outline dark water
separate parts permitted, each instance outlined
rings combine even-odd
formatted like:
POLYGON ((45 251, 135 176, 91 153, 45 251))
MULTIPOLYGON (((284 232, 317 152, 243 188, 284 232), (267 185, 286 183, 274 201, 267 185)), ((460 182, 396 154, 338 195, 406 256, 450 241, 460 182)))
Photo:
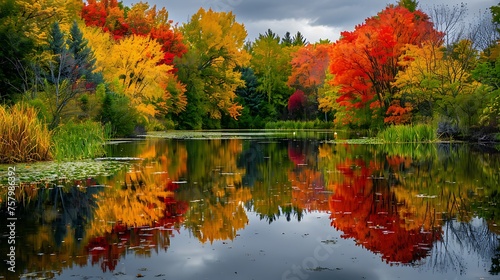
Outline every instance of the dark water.
MULTIPOLYGON (((45 179, 38 178, 36 183, 24 184, 16 190, 15 272, 11 272, 7 263, 1 265, 0 278, 7 279, 329 279, 498 279, 500 270, 500 154, 491 149, 455 144, 381 145, 333 143, 331 132, 321 132, 302 137, 295 135, 269 135, 265 133, 211 135, 207 133, 180 139, 153 139, 111 144, 109 156, 139 158, 123 162, 99 161, 100 167, 114 164, 114 171, 92 175, 45 179)), ((10 229, 2 225, 1 258, 8 261, 10 229)), ((1 188, 1 224, 8 224, 7 189, 6 185, 1 188)), ((17 176, 24 178, 36 167, 17 165, 17 176)), ((1 166, 4 176, 8 166, 1 166)))

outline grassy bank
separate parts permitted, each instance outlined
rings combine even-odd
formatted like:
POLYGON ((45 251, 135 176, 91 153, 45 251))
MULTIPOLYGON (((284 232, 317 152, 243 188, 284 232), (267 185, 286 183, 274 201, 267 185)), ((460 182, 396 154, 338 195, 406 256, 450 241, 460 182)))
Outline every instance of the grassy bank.
POLYGON ((437 140, 436 130, 437 129, 430 125, 421 124, 416 125, 396 125, 387 127, 381 131, 377 134, 377 138, 385 142, 394 143, 407 143, 430 142, 437 140))
POLYGON ((24 162, 43 161, 52 159, 52 155, 50 150, 51 144, 50 137, 50 133, 46 125, 38 119, 36 110, 23 104, 18 104, 9 109, 0 105, 0 163, 9 163, 24 162))

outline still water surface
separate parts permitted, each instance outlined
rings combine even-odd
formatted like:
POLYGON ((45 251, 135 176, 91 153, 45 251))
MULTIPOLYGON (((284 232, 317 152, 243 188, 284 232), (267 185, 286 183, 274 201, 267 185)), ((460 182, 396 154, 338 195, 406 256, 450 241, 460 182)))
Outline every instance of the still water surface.
MULTIPOLYGON (((16 272, 12 273, 2 266, 0 279, 209 279, 497 279, 500 267, 500 154, 468 145, 450 144, 387 145, 375 144, 348 144, 333 140, 332 132, 315 132, 303 137, 294 134, 256 133, 204 133, 110 143, 108 158, 74 163, 16 165, 16 175, 24 182, 15 194, 18 204, 16 212, 16 272)), ((2 227, 3 236, 0 240, 1 259, 6 259, 8 229, 2 227)), ((0 189, 2 225, 6 220, 6 187, 0 189)), ((8 166, 1 166, 3 178, 8 166)))

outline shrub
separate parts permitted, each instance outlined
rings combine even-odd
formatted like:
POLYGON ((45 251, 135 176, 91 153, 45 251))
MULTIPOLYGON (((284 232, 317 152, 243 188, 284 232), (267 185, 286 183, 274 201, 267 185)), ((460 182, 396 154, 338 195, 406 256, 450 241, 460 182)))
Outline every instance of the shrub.
POLYGON ((134 128, 138 125, 139 121, 139 115, 135 109, 131 107, 129 99, 125 96, 117 94, 111 93, 106 93, 103 100, 103 103, 100 115, 100 119, 103 124, 111 124, 112 134, 113 137, 119 137, 130 136, 134 134, 134 128))
POLYGON ((49 123, 51 120, 51 115, 48 110, 46 105, 41 99, 37 98, 35 99, 34 99, 27 101, 27 104, 31 107, 35 108, 36 109, 38 118, 44 122, 45 123, 49 123))
POLYGON ((50 152, 50 133, 46 125, 39 119, 37 110, 24 104, 18 104, 8 110, 0 105, 0 144, 0 162, 4 163, 27 162, 49 160, 53 157, 50 152))

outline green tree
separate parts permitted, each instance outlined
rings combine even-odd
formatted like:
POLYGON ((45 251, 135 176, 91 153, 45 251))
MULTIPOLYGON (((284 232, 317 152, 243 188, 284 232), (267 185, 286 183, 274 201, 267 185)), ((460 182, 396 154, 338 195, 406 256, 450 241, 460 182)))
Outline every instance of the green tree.
POLYGON ((7 0, 0 3, 0 29, 0 89, 0 103, 12 103, 18 94, 18 96, 29 89, 28 76, 30 73, 28 71, 29 59, 33 52, 35 47, 34 40, 28 37, 14 20, 20 12, 20 8, 16 0, 7 0))
POLYGON ((500 128, 500 56, 497 55, 500 50, 500 45, 495 45, 485 52, 483 54, 480 61, 472 72, 472 77, 476 80, 490 87, 490 90, 487 95, 487 101, 481 115, 480 123, 483 125, 493 127, 500 128))
POLYGON ((292 45, 295 46, 305 46, 307 43, 307 41, 305 37, 298 31, 294 36, 292 40, 292 45))
POLYGON ((492 22, 496 24, 497 25, 497 30, 500 34, 500 28, 499 30, 498 26, 500 26, 500 3, 498 4, 490 7, 490 11, 492 15, 492 22))
POLYGON ((290 63, 293 46, 285 46, 280 44, 280 37, 269 29, 265 34, 260 34, 258 38, 253 45, 251 52, 252 56, 251 61, 251 66, 258 78, 259 83, 258 90, 267 96, 268 108, 272 117, 277 117, 279 113, 283 113, 286 109, 289 97, 294 91, 287 86, 288 77, 291 73, 291 68, 290 63))
MULTIPOLYGON (((133 135, 134 130, 137 124, 138 124, 139 114, 136 109, 132 106, 128 97, 122 94, 117 94, 104 88, 105 92, 99 118, 100 118, 101 123, 111 125, 111 132, 113 137, 125 137, 133 135)), ((104 87, 103 83, 100 87, 104 87)))
POLYGON ((418 1, 414 0, 399 0, 398 3, 398 5, 406 8, 411 12, 415 12, 418 6, 418 1))
POLYGON ((291 36, 290 32, 286 32, 282 39, 281 40, 281 44, 286 47, 292 46, 293 42, 293 40, 291 36))
MULTIPOLYGON (((236 91, 238 103, 240 103, 243 107, 242 115, 239 117, 237 125, 238 128, 263 128, 265 123, 264 122, 268 116, 265 113, 263 109, 266 103, 266 96, 261 92, 257 90, 258 86, 258 80, 252 68, 246 67, 241 69, 242 80, 243 78, 245 85, 238 88, 236 91)), ((234 125, 230 127, 237 128, 234 125)))
POLYGON ((437 46, 427 45, 423 47, 408 46, 405 53, 401 55, 399 65, 406 69, 399 72, 394 83, 400 90, 396 97, 409 102, 414 109, 413 113, 425 117, 432 117, 436 113, 443 125, 450 124, 456 127, 460 127, 463 133, 468 133, 469 128, 479 122, 479 113, 484 105, 487 88, 483 85, 472 79, 471 70, 476 64, 477 53, 472 47, 472 42, 464 40, 456 44, 450 55, 444 49, 437 46))

